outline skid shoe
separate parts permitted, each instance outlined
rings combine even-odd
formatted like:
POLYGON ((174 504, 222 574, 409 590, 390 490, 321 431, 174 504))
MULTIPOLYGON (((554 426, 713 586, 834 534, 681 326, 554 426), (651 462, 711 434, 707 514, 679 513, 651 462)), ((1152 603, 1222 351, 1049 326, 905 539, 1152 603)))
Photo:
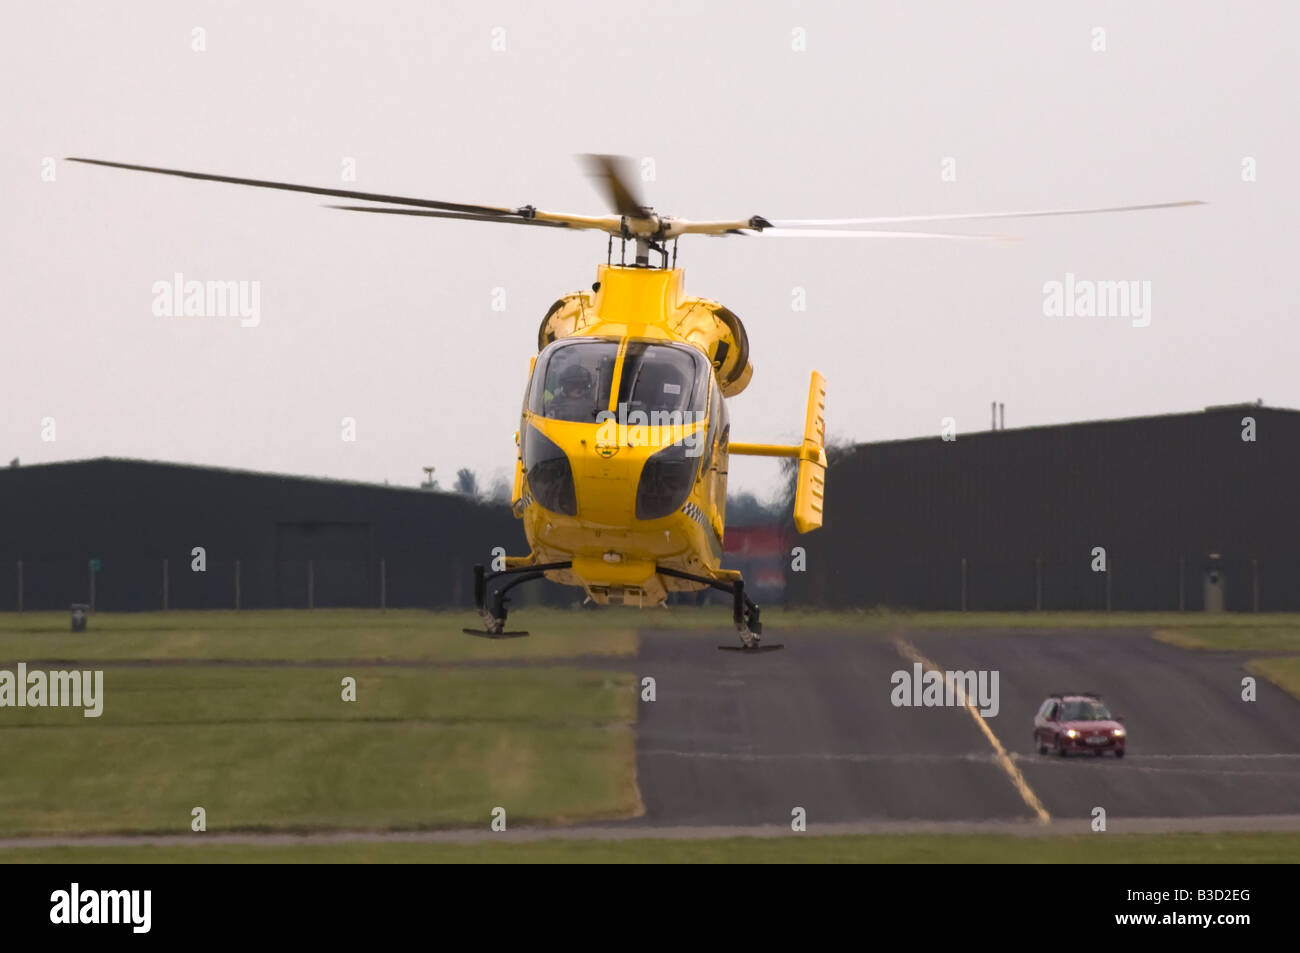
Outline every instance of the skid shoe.
POLYGON ((509 568, 488 574, 482 564, 474 565, 474 587, 476 607, 484 623, 484 629, 480 630, 468 628, 461 630, 466 634, 487 639, 499 639, 525 637, 529 634, 526 630, 506 631, 505 626, 507 615, 506 604, 509 600, 505 594, 512 588, 522 583, 544 577, 545 570, 570 568, 570 561, 509 568), (498 583, 504 576, 506 581, 498 583))

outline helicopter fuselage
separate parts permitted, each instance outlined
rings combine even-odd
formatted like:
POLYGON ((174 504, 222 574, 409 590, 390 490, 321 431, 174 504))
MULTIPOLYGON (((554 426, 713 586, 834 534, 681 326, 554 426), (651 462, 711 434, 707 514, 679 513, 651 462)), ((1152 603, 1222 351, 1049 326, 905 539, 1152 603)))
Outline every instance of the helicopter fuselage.
POLYGON ((681 270, 601 265, 593 290, 562 297, 544 318, 521 413, 513 504, 531 547, 530 555, 506 562, 510 567, 567 562, 571 568, 546 571, 551 580, 581 587, 598 603, 656 605, 671 591, 699 589, 704 584, 660 573, 661 567, 720 580, 738 576, 721 568, 730 434, 725 398, 742 391, 752 375, 745 332, 737 317, 716 302, 683 296, 681 270))

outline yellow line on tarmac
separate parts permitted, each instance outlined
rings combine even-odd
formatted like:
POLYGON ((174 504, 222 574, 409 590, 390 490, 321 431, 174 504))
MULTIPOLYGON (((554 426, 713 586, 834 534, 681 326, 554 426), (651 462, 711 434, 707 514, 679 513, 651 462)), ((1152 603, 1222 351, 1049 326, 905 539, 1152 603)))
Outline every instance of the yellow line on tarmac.
MULTIPOLYGON (((1022 774, 1011 760, 1004 747, 988 725, 970 697, 964 697, 965 706, 996 752, 997 760, 1026 804, 1036 815, 1039 823, 1045 824, 1051 821, 1051 817, 1022 774)), ((915 663, 919 663, 926 669, 944 673, 938 666, 922 655, 909 643, 901 639, 894 639, 895 646, 902 656, 915 663)))

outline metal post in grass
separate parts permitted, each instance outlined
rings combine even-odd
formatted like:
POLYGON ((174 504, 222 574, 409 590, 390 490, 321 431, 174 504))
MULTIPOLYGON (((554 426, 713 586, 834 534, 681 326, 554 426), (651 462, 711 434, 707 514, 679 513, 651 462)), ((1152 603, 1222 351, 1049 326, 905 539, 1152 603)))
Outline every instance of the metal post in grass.
POLYGON ((307 607, 309 610, 314 608, 314 560, 308 560, 308 576, 307 607))
POLYGON ((169 567, 168 558, 162 559, 162 607, 163 611, 167 611, 169 607, 169 567))
POLYGON ((234 562, 234 608, 238 611, 241 607, 241 581, 240 577, 241 571, 241 562, 237 558, 234 562))
POLYGON ((961 612, 967 611, 967 559, 963 556, 961 559, 961 612))
POLYGON ((22 560, 17 560, 17 610, 20 615, 23 611, 23 576, 24 566, 22 560))

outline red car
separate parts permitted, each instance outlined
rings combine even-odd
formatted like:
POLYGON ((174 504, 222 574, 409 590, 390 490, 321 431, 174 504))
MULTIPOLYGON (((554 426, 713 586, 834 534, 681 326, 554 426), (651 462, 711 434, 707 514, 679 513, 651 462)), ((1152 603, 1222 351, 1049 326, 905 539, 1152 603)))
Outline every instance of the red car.
POLYGON ((1050 750, 1063 757, 1072 752, 1089 752, 1097 756, 1109 750, 1121 759, 1125 755, 1126 731, 1120 720, 1114 717, 1098 696, 1087 694, 1059 694, 1051 696, 1044 701, 1034 719, 1034 744, 1039 754, 1047 754, 1050 750))

